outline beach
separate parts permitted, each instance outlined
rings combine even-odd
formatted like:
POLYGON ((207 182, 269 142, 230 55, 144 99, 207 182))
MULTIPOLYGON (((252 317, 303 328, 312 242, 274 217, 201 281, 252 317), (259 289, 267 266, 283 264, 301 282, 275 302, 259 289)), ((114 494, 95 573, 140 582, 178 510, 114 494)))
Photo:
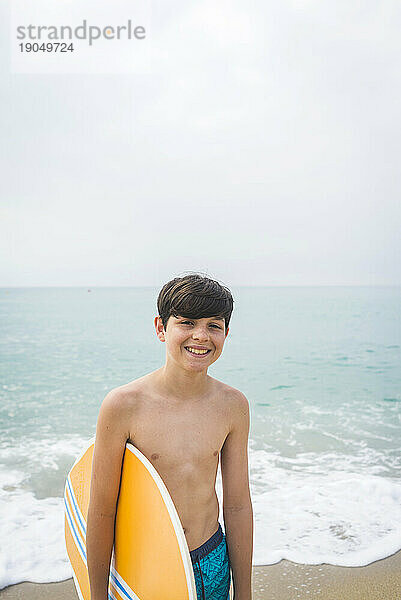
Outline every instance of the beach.
MULTIPOLYGON (((304 565, 285 560, 273 565, 253 567, 253 600, 309 600, 315 598, 323 600, 401 600, 401 550, 391 556, 362 567, 340 567, 326 564, 316 565, 304 565)), ((0 600, 77 600, 77 596, 72 578, 62 582, 55 583, 38 584, 26 582, 10 586, 0 591, 0 600)))

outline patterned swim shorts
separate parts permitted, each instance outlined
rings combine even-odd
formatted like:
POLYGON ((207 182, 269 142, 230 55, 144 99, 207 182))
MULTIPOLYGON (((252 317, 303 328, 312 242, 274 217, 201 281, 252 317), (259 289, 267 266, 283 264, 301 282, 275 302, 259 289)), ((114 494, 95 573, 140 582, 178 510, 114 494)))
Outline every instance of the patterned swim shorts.
POLYGON ((197 600, 228 600, 231 580, 230 565, 225 535, 219 522, 218 530, 203 544, 190 552, 194 573, 197 595, 197 600))

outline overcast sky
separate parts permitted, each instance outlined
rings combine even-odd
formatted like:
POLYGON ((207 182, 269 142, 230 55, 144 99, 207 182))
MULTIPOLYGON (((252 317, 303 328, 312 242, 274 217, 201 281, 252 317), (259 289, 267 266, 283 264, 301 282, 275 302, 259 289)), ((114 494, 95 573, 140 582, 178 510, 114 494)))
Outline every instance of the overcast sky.
POLYGON ((7 3, 1 3, 1 163, 0 286, 59 285, 158 285, 185 270, 202 270, 230 285, 401 285, 401 166, 401 4, 397 1, 252 0, 248 2, 216 0, 171 2, 152 1, 152 21, 148 38, 153 50, 149 73, 126 75, 11 75, 7 3))

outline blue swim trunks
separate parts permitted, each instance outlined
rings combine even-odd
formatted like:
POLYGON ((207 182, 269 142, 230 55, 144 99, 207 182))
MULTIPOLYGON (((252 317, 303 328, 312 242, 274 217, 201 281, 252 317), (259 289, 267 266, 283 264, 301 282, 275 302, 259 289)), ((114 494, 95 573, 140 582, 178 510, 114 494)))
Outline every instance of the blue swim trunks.
POLYGON ((194 574, 197 593, 197 600, 228 600, 231 579, 230 570, 230 564, 225 535, 219 522, 218 530, 203 544, 190 552, 194 574))

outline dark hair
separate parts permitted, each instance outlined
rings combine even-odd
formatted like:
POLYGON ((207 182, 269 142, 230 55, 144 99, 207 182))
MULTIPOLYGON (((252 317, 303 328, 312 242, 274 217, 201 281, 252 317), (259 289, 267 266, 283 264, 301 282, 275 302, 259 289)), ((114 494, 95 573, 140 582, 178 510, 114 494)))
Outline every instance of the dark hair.
POLYGON ((227 330, 233 309, 233 300, 232 295, 229 289, 218 282, 204 275, 197 273, 187 275, 174 278, 163 286, 158 296, 157 303, 157 308, 165 329, 166 329, 168 320, 171 315, 176 317, 181 316, 188 318, 194 319, 217 316, 225 319, 225 327, 227 330))

